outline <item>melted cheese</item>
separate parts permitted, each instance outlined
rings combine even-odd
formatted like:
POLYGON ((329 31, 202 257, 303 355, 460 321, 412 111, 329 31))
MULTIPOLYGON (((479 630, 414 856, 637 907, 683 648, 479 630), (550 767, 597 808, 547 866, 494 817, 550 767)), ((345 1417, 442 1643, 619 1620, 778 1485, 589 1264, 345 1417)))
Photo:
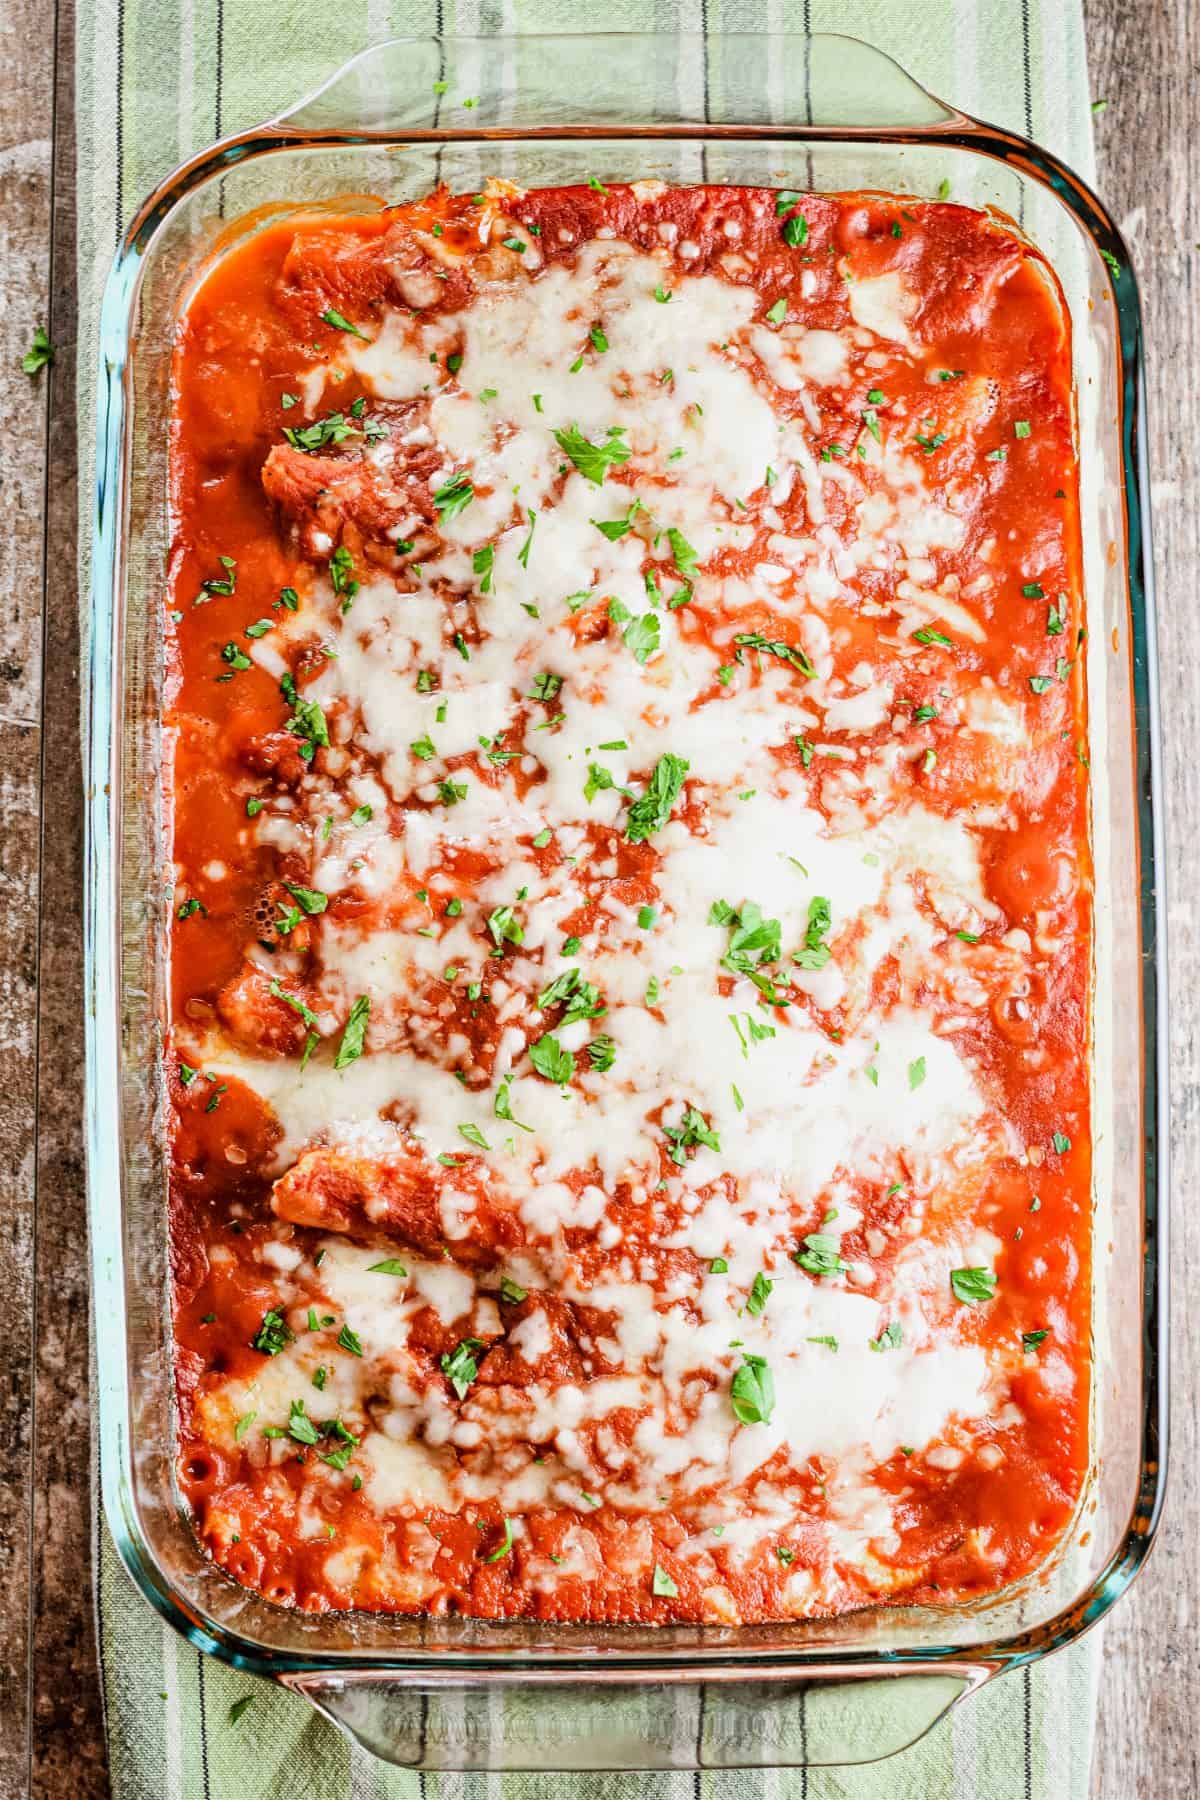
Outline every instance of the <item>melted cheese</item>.
MULTIPOLYGON (((379 1255, 331 1238, 309 1285, 361 1339, 362 1359, 339 1358, 325 1396, 360 1435, 368 1496, 383 1513, 496 1499, 507 1516, 540 1505, 580 1510, 569 1571, 589 1568, 588 1509, 697 1505, 694 1538, 725 1520, 739 1556, 794 1517, 796 1488, 764 1467, 829 1468, 828 1561, 865 1564, 894 1538, 891 1503, 868 1473, 898 1450, 941 1456, 1006 1403, 1008 1386, 950 1294, 949 1272, 995 1254, 995 1240, 962 1241, 960 1221, 997 1158, 1020 1151, 962 1031, 989 1002, 985 985, 945 986, 952 934, 991 919, 972 822, 913 800, 910 753, 887 736, 900 685, 897 666, 843 665, 836 614, 859 571, 889 572, 898 592, 897 654, 913 654, 909 632, 936 619, 977 634, 969 607, 930 585, 931 554, 964 538, 950 500, 931 500, 919 451, 867 444, 874 486, 820 457, 811 391, 849 380, 865 334, 910 349, 914 300, 895 273, 847 284, 854 331, 767 329, 752 289, 609 240, 584 244, 574 261, 484 282, 462 314, 428 320, 399 309, 343 354, 380 399, 429 399, 420 439, 440 452, 434 486, 469 471, 476 492, 405 586, 367 577, 346 614, 322 581, 310 602, 337 652, 306 692, 326 709, 340 763, 336 781, 315 762, 294 819, 271 826, 287 849, 311 846, 311 882, 328 894, 357 890, 366 907, 313 922, 320 971, 312 999, 324 1031, 369 995, 368 1053, 348 1067, 239 1055, 216 1037, 202 1045, 207 1069, 248 1081, 279 1116, 281 1170, 315 1141, 379 1156, 415 1137, 431 1158, 461 1156, 465 1125, 487 1144, 488 1182, 521 1221, 520 1279, 610 1321, 584 1358, 620 1371, 571 1380, 541 1374, 553 1344, 545 1315, 532 1312, 506 1338, 534 1374, 520 1387, 473 1386, 462 1404, 408 1352, 413 1315, 425 1307, 459 1337, 497 1334, 496 1279, 411 1256, 402 1283, 367 1272, 379 1255), (675 816, 653 835, 653 927, 614 884, 629 801, 665 754, 687 758, 699 823, 675 816), (802 947, 815 900, 829 908, 826 966, 762 969, 791 985, 793 1005, 767 1009, 747 974, 721 967, 731 933, 711 913, 752 903, 778 924, 785 957, 802 947), (911 1188, 911 1208, 876 1253, 818 1278, 792 1260, 805 1233, 854 1232, 856 1183, 911 1188), (581 1071, 565 1088, 537 1076, 526 1050, 550 1028, 537 992, 571 966, 599 987, 607 1012, 557 1031, 581 1071), (491 1076, 448 1026, 447 986, 481 985, 502 1026, 491 1076), (572 467, 553 434, 574 426, 597 445, 618 427, 629 461, 600 486, 572 467), (767 1424, 739 1420, 729 1390, 746 1354, 767 1359, 778 1399, 767 1424), (737 644, 766 608, 815 675, 737 644), (719 1139, 664 1165, 664 1146, 691 1107, 719 1139), (513 905, 524 935, 496 958, 482 918, 513 905), (617 1194, 659 1218, 658 1244, 627 1240, 617 1194), (464 850, 484 864, 462 915, 447 916, 464 850), (639 661, 618 630, 580 625, 652 619, 653 648, 639 661), (429 363, 454 341, 464 354, 460 381, 431 385, 429 363), (790 751, 799 738, 829 753, 820 792, 790 751), (590 1232, 609 1258, 598 1277, 566 1240, 568 1230, 590 1232), (585 1048, 600 1030, 614 1043, 612 1068, 593 1072, 585 1048), (572 915, 597 902, 574 957, 561 952, 572 915), (527 696, 543 671, 562 679, 549 705, 530 707, 527 696), (764 1311, 747 1313, 747 1292, 764 1273, 775 1285, 764 1311), (495 1116, 496 1085, 506 1078, 519 1129, 495 1116), (805 514, 784 532, 778 506, 795 494, 805 514), (547 831, 558 853, 546 873, 533 841, 547 831), (475 625, 467 655, 452 641, 457 617, 475 625), (672 532, 683 535, 699 567, 681 570, 672 532), (367 798, 375 817, 352 831, 346 814, 367 798), (773 391, 801 397, 801 413, 780 416, 773 391), (490 591, 482 592, 476 558, 491 549, 490 591), (597 765, 611 783, 584 793, 597 765), (608 348, 587 348, 599 320, 608 348)), ((303 1332, 250 1383, 228 1383, 212 1423, 226 1437, 241 1412, 281 1425, 322 1352, 303 1332)), ((981 692, 967 696, 964 721, 1016 753, 1027 733, 1021 708, 981 692)), ((440 1197, 448 1247, 466 1231, 474 1201, 450 1182, 440 1197)), ((807 1571, 788 1604, 804 1612, 820 1593, 807 1571)))

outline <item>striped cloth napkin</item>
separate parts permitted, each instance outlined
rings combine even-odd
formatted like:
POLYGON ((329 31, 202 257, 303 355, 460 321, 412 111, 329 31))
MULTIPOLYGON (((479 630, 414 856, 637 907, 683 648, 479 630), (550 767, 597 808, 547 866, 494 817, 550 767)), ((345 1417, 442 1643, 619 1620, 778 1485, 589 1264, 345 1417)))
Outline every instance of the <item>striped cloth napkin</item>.
MULTIPOLYGON (((750 0, 607 0, 601 19, 566 0, 230 0, 80 0, 77 33, 80 485, 84 592, 91 516, 95 346, 100 295, 117 240, 138 202, 155 182, 208 141, 282 111, 366 45, 394 35, 483 35, 554 30, 833 31, 857 35, 889 52, 932 91, 987 119, 1044 141, 1088 178, 1093 160, 1080 0, 750 0)), ((348 1743, 301 1699, 204 1657, 160 1621, 133 1587, 116 1554, 96 1500, 95 1525, 99 1639, 112 1783, 117 1800, 490 1800, 749 1800, 1086 1800, 1099 1661, 1097 1636, 1041 1665, 993 1683, 907 1752, 865 1768, 656 1775, 424 1775, 384 1765, 348 1743)), ((878 1706, 878 1691, 855 1704, 878 1706)))

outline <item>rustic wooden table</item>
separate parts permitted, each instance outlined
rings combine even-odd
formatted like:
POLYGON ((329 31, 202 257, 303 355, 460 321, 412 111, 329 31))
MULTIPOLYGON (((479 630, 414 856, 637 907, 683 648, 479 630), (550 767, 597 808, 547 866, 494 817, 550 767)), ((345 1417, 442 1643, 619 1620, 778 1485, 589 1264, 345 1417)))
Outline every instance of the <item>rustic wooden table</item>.
MULTIPOLYGON (((91 1613, 87 1284, 81 1136, 81 815, 76 558, 73 38, 75 0, 58 0, 50 16, 39 0, 2 0, 0 18, 0 587, 0 1067, 0 1278, 7 1348, 0 1371, 0 1800, 26 1795, 87 1800, 108 1794, 91 1613), (19 366, 36 324, 47 323, 58 352, 52 368, 32 379, 19 366)), ((1149 355, 1171 907, 1173 1123, 1175 1187, 1174 1485, 1159 1545, 1146 1572, 1106 1628, 1094 1793, 1101 1800, 1160 1800, 1200 1794, 1200 1665, 1196 1645, 1200 1571, 1200 1493, 1194 1384, 1200 1375, 1200 1310, 1185 1303, 1191 1270, 1200 1271, 1200 1214, 1188 1205, 1200 1174, 1200 1089, 1197 1084, 1198 958, 1193 919, 1200 767, 1193 735, 1200 727, 1200 507, 1200 0, 1086 0, 1093 92, 1108 100, 1097 120, 1100 187, 1125 225, 1144 287, 1149 355)))

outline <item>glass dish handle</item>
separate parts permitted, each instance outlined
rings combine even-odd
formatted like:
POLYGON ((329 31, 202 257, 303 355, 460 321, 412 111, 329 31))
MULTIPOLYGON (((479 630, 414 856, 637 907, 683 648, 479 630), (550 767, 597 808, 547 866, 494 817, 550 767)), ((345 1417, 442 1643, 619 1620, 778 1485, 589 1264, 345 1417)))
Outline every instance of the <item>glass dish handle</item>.
POLYGON ((380 1671, 296 1674, 279 1678, 367 1751, 393 1765, 430 1771, 695 1770, 852 1764, 878 1760, 910 1746, 995 1672, 985 1665, 906 1666, 885 1677, 867 1666, 859 1677, 842 1669, 808 1677, 720 1681, 700 1686, 669 1667, 629 1679, 597 1667, 586 1674, 548 1678, 527 1670, 491 1675, 478 1671, 398 1678, 380 1671))
POLYGON ((857 38, 832 34, 733 34, 705 37, 689 33, 657 39, 627 34, 525 38, 405 38, 388 40, 362 52, 270 126, 306 140, 327 133, 364 141, 410 133, 551 136, 564 130, 623 138, 648 133, 677 136, 743 127, 758 133, 814 126, 867 133, 962 129, 972 121, 933 96, 887 55, 857 38))

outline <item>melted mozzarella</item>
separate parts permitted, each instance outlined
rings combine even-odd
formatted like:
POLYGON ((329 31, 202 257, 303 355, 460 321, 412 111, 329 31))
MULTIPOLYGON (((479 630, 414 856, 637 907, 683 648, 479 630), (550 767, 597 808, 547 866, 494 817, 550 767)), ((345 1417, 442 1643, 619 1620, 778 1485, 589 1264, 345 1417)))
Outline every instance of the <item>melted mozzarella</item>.
MULTIPOLYGON (((381 1156, 411 1135, 434 1157, 462 1154, 464 1125, 484 1137, 492 1185, 521 1219, 520 1279, 609 1320, 599 1355, 620 1373, 549 1381, 539 1371, 552 1343, 544 1314, 533 1312, 506 1339, 535 1374, 520 1388, 473 1387, 460 1405, 407 1349, 412 1318, 423 1307, 461 1337, 497 1335, 496 1279, 410 1256, 403 1282, 368 1272, 378 1254, 329 1239, 316 1286, 363 1345, 362 1360, 339 1358, 326 1395, 360 1436, 368 1495, 386 1513, 497 1498, 503 1509, 697 1505, 696 1534, 727 1518, 739 1556, 794 1517, 796 1490, 757 1477, 780 1451, 793 1471, 833 1462, 829 1559, 865 1563, 892 1532, 891 1506, 868 1472, 899 1449, 935 1451, 1003 1406, 1007 1387, 949 1297, 949 1270, 996 1254, 994 1241, 959 1242, 956 1204, 1013 1145, 959 1031, 982 987, 949 1009, 934 999, 948 933, 990 918, 972 824, 917 804, 899 751, 836 745, 822 800, 787 750, 796 737, 876 734, 895 705, 895 673, 864 664, 840 673, 835 628, 844 583, 865 567, 895 575, 903 633, 937 617, 977 633, 969 609, 927 585, 931 551, 962 545, 962 521, 929 493, 909 451, 869 449, 877 482, 864 494, 816 455, 810 389, 847 380, 863 331, 908 347, 914 302, 897 273, 847 284, 854 332, 764 328, 753 290, 608 240, 537 273, 485 282, 463 314, 429 321, 398 310, 345 355, 377 396, 412 400, 430 391, 430 356, 462 343, 461 383, 436 387, 427 411, 444 481, 469 470, 476 494, 402 592, 389 579, 366 579, 344 616, 322 583, 312 599, 337 649, 310 690, 333 722, 342 797, 374 807, 370 825, 315 842, 312 881, 327 893, 357 888, 368 908, 315 921, 322 1023, 371 998, 367 1053, 349 1066, 248 1058, 211 1039, 205 1067, 247 1080, 279 1116, 281 1170, 315 1140, 381 1156), (666 753, 686 758, 700 823, 673 818, 653 836, 653 927, 614 886, 628 800, 666 753), (778 965, 795 1004, 768 1010, 745 972, 723 967, 731 926, 709 922, 714 908, 754 905, 778 924, 785 959, 804 944, 814 901, 829 909, 826 966, 778 965), (806 1232, 840 1241, 859 1223, 855 1183, 910 1186, 909 1237, 818 1279, 792 1260, 806 1232), (568 1087, 538 1077, 526 1048, 549 1028, 537 992, 573 965, 601 989, 607 1012, 557 1032, 580 1071, 568 1087), (447 983, 484 988, 502 1026, 491 1079, 448 1028, 447 983), (741 612, 766 606, 817 671, 807 681, 781 659, 740 649, 741 612), (630 458, 601 486, 570 465, 553 433, 574 426, 599 445, 616 426, 630 458), (744 1423, 729 1398, 745 1355, 767 1359, 778 1398, 769 1423, 744 1423), (667 1135, 692 1108, 718 1138, 664 1164, 667 1135), (482 919, 496 906, 516 907, 524 936, 496 959, 482 919), (617 1192, 659 1217, 655 1245, 626 1237, 617 1192), (566 1248, 566 1230, 585 1230, 610 1254, 599 1277, 566 1248), (464 850, 483 864, 463 912, 447 916, 464 850), (587 901, 599 902, 574 958, 561 953, 570 918, 587 901), (652 617, 655 645, 639 661, 619 627, 652 617), (828 523, 826 483, 851 493, 848 532, 828 523), (585 1048, 600 1030, 614 1042, 612 1068, 593 1072, 585 1048), (775 1284, 765 1311, 746 1312, 747 1291, 761 1273, 775 1284), (784 532, 775 505, 801 495, 807 521, 784 532), (547 672, 562 683, 549 705, 530 707, 532 684, 547 672), (494 1115, 497 1083, 506 1077, 519 1129, 494 1115), (776 417, 772 388, 801 398, 800 419, 776 417), (545 873, 531 845, 547 831, 558 853, 545 873), (466 655, 453 634, 468 612, 477 629, 466 655), (685 539, 700 568, 681 570, 672 531, 685 539), (490 590, 482 593, 476 557, 491 548, 490 590), (901 1343, 874 1347, 892 1323, 901 1343), (598 322, 608 349, 587 348, 598 322)), ((212 1421, 225 1434, 242 1412, 281 1425, 323 1352, 303 1331, 252 1383, 227 1383, 212 1421)), ((980 692, 966 718, 1015 752, 1025 730, 1020 710, 980 692)), ((448 1247, 463 1233, 473 1201, 450 1184, 440 1198, 448 1247)), ((330 807, 318 760, 305 806, 313 823, 330 807)), ((289 850, 305 841, 300 819, 269 826, 289 850)), ((583 1526, 571 1568, 595 1554, 583 1526)), ((810 1580, 792 1596, 797 1612, 815 1603, 810 1580)))

